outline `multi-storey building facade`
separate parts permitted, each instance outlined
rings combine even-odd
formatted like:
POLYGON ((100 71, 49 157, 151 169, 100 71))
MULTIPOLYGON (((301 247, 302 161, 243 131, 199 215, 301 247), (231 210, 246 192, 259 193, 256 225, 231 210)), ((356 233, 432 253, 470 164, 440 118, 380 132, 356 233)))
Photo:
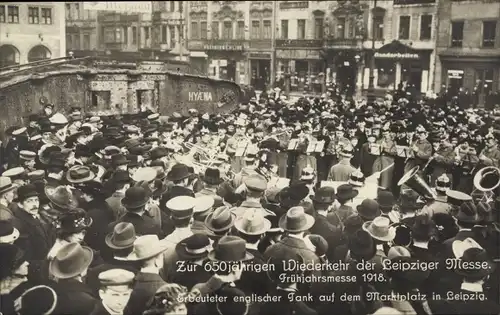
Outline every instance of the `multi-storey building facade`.
POLYGON ((46 59, 62 57, 66 55, 65 30, 65 11, 64 2, 43 2, 38 3, 32 2, 0 2, 0 67, 4 67, 12 65, 28 63, 46 59))
POLYGON ((152 17, 153 33, 153 43, 152 43, 155 55, 167 58, 173 57, 180 60, 185 60, 189 57, 189 53, 186 49, 185 44, 185 23, 184 19, 185 15, 184 7, 185 5, 183 1, 153 1, 152 4, 153 13, 152 17))
POLYGON ((79 52, 90 54, 91 51, 95 51, 99 49, 99 37, 97 18, 98 11, 89 10, 84 8, 83 2, 68 2, 65 4, 66 26, 66 47, 68 51, 79 52))
POLYGON ((436 79, 434 86, 436 91, 447 88, 455 92, 461 89, 474 95, 476 103, 483 103, 488 94, 498 91, 499 87, 500 51, 500 28, 500 2, 493 0, 473 0, 465 1, 439 0, 438 15, 439 22, 438 29, 436 71, 436 79))

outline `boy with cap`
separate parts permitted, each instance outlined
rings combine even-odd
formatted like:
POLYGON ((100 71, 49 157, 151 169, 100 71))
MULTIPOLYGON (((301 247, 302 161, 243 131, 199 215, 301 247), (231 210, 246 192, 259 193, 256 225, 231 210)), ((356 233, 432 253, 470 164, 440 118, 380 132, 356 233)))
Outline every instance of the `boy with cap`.
POLYGON ((132 284, 135 276, 132 272, 122 269, 112 269, 100 273, 98 277, 100 282, 99 296, 101 300, 96 306, 91 315, 108 315, 123 314, 123 311, 130 297, 132 290, 132 284))

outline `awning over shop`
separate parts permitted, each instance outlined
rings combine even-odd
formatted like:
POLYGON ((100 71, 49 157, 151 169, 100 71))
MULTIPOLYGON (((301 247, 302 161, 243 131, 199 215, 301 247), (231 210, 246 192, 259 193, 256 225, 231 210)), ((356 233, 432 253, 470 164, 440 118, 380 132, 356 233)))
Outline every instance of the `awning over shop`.
POLYGON ((395 40, 390 43, 383 46, 375 52, 375 58, 384 59, 420 59, 420 55, 419 51, 412 48, 404 44, 397 40, 395 40))

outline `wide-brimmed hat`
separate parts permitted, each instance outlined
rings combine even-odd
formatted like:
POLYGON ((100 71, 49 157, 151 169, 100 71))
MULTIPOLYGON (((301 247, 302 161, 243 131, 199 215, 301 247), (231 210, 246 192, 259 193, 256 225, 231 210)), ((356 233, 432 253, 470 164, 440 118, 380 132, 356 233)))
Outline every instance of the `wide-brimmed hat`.
POLYGON ((214 232, 219 232, 229 230, 234 224, 236 216, 235 214, 231 212, 230 208, 227 206, 222 206, 217 208, 211 213, 206 217, 205 222, 206 227, 210 230, 214 232))
POLYGON ((210 241, 208 236, 204 234, 197 233, 183 240, 176 245, 175 250, 179 259, 182 260, 194 260, 207 257, 210 249, 210 241))
POLYGON ((339 186, 338 185, 336 195, 337 199, 342 200, 349 200, 354 198, 360 193, 356 190, 355 190, 353 186, 349 184, 344 184, 339 186))
POLYGON ((13 225, 11 221, 5 220, 0 220, 0 243, 12 243, 19 238, 20 233, 19 232, 13 225))
POLYGON ((90 266, 93 259, 93 252, 91 248, 75 243, 69 243, 62 246, 57 253, 53 260, 50 261, 49 268, 50 272, 57 278, 64 279, 72 278, 79 275, 90 266))
POLYGON ((305 213, 305 209, 301 206, 297 206, 289 209, 286 214, 281 217, 278 224, 280 228, 286 231, 291 232, 302 232, 308 230, 313 226, 315 221, 314 217, 310 215, 305 213))
POLYGON ((54 189, 49 186, 44 187, 45 194, 51 203, 60 208, 66 209, 70 209, 78 207, 78 202, 74 196, 72 190, 67 186, 59 186, 54 189))
POLYGON ((9 177, 1 176, 0 177, 0 195, 15 189, 17 188, 17 186, 13 184, 11 179, 9 177))
POLYGON ((124 207, 128 209, 135 209, 143 207, 148 201, 150 197, 147 190, 144 187, 140 186, 133 186, 135 187, 131 187, 126 190, 124 198, 122 198, 121 202, 124 207))
POLYGON ((496 270, 496 265, 490 258, 486 250, 482 248, 473 247, 464 251, 464 252, 461 258, 462 262, 456 270, 455 268, 456 273, 462 276, 469 278, 473 278, 478 280, 482 279, 488 275, 492 274, 496 270))
POLYGON ((124 249, 129 248, 133 246, 134 242, 137 238, 134 226, 133 224, 126 222, 120 222, 114 226, 112 233, 107 234, 105 238, 105 242, 107 246, 113 249, 124 249))
POLYGON ((160 241, 157 235, 145 235, 139 237, 134 241, 133 245, 133 249, 131 253, 127 256, 125 260, 130 261, 141 261, 146 260, 155 256, 161 253, 166 250, 169 246, 169 242, 160 241))
POLYGON ((68 170, 66 176, 67 181, 71 183, 76 184, 82 183, 93 180, 95 176, 95 175, 88 166, 75 165, 68 170))
POLYGON ((395 238, 396 234, 396 229, 390 225, 390 220, 385 217, 376 217, 373 221, 369 221, 364 223, 362 228, 372 236, 372 238, 376 239, 380 241, 387 242, 391 241, 395 238))
POLYGON ((348 248, 352 257, 356 259, 369 260, 373 258, 376 253, 376 245, 372 236, 366 231, 361 229, 357 231, 348 238, 348 248))
POLYGON ((463 240, 457 240, 453 241, 452 246, 452 250, 454 255, 456 259, 461 259, 465 252, 467 250, 471 248, 478 248, 482 249, 481 245, 475 240, 474 239, 469 237, 463 240))
POLYGON ((262 212, 255 210, 250 210, 249 212, 245 213, 243 217, 236 219, 234 225, 237 230, 242 233, 248 235, 261 235, 267 232, 271 227, 271 222, 263 216, 262 212))
POLYGON ((361 204, 357 206, 357 209, 358 213, 363 219, 368 220, 372 220, 379 216, 380 216, 381 213, 379 205, 375 200, 366 198, 368 199, 363 200, 361 204))
POLYGON ((246 241, 239 237, 230 235, 222 237, 216 244, 213 250, 208 254, 208 258, 213 261, 217 261, 236 262, 251 260, 254 256, 247 251, 246 246, 246 241))
POLYGON ((210 167, 206 169, 204 175, 202 179, 204 182, 210 185, 218 185, 222 183, 223 181, 220 175, 220 170, 217 168, 212 168, 210 167))
POLYGON ((179 181, 187 178, 191 176, 191 174, 187 165, 180 163, 175 165, 174 165, 168 173, 167 176, 167 180, 172 181, 179 181))

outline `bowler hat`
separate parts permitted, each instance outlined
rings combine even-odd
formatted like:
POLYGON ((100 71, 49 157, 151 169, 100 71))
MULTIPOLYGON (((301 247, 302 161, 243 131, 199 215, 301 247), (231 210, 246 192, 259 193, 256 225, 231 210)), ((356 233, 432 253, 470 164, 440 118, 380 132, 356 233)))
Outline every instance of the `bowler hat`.
POLYGON ((368 199, 363 200, 361 204, 357 206, 357 210, 359 214, 363 219, 368 220, 372 220, 379 216, 381 213, 379 205, 375 200, 366 198, 368 199))
POLYGON ((222 237, 216 244, 213 250, 208 254, 208 258, 213 261, 221 261, 232 262, 247 261, 253 258, 253 255, 248 252, 246 248, 246 241, 239 237, 230 235, 222 237))
POLYGON ((126 190, 125 195, 121 202, 124 207, 128 209, 135 209, 143 207, 148 201, 149 200, 149 196, 147 190, 141 186, 133 186, 135 187, 131 187, 126 190))
POLYGON ((175 165, 174 165, 168 173, 167 176, 167 180, 174 181, 179 181, 187 178, 192 175, 191 174, 186 164, 179 163, 175 165))
POLYGON ((113 249, 124 249, 132 247, 137 237, 136 234, 135 229, 133 224, 126 222, 120 222, 114 226, 113 231, 105 236, 105 242, 107 246, 113 249))
POLYGON ((335 201, 336 197, 335 194, 335 190, 333 187, 326 186, 319 188, 315 193, 315 195, 311 198, 313 202, 320 204, 331 204, 335 201))
POLYGON ((348 184, 344 184, 337 187, 337 191, 336 195, 337 199, 342 200, 340 201, 349 200, 355 198, 359 193, 358 191, 354 189, 352 185, 348 184))
POLYGON ((27 184, 19 187, 17 192, 18 194, 17 200, 20 202, 22 202, 27 199, 31 197, 37 197, 38 195, 38 193, 35 185, 31 184, 27 184))
POLYGON ((296 206, 298 207, 293 207, 288 210, 286 214, 281 217, 279 221, 279 227, 286 231, 291 232, 302 232, 310 229, 314 225, 315 219, 310 215, 305 213, 305 209, 300 206, 296 206))
POLYGON ((93 252, 91 248, 75 243, 69 243, 62 246, 57 253, 53 260, 50 261, 49 267, 50 271, 56 278, 64 279, 72 278, 79 275, 90 266, 93 258, 93 252))
POLYGON ((222 183, 223 181, 220 176, 220 170, 217 168, 212 168, 210 167, 206 169, 203 177, 202 180, 206 183, 210 185, 218 185, 222 183))
POLYGON ((152 160, 159 159, 163 157, 164 157, 168 156, 168 152, 169 153, 167 149, 163 147, 156 147, 151 151, 151 155, 150 156, 152 160))
POLYGON ((175 250, 180 260, 194 260, 207 257, 208 253, 209 253, 210 241, 207 235, 198 233, 186 238, 180 242, 176 245, 175 250))
POLYGON ((363 230, 359 230, 354 234, 348 237, 348 248, 350 252, 351 256, 357 260, 369 260, 373 258, 376 253, 376 245, 371 235, 367 232, 363 230))
POLYGON ((226 206, 222 206, 217 208, 211 213, 206 217, 205 222, 206 227, 213 232, 220 232, 229 230, 234 224, 236 216, 235 214, 231 212, 230 208, 226 206))
POLYGON ((379 205, 382 212, 386 212, 391 211, 395 203, 395 199, 393 194, 391 191, 385 190, 379 190, 378 193, 376 201, 377 201, 379 205))

